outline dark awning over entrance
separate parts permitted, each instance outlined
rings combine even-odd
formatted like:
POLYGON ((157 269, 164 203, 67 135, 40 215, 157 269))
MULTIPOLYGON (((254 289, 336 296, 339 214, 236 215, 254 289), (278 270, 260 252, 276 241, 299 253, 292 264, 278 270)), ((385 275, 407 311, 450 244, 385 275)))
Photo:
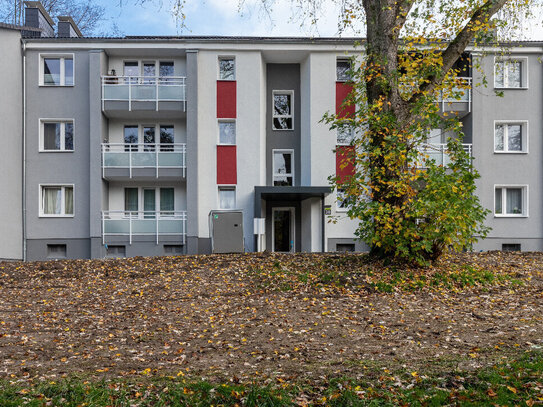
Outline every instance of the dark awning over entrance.
POLYGON ((332 188, 327 186, 302 186, 298 187, 288 186, 256 186, 255 189, 255 210, 254 208, 255 217, 259 218, 261 215, 261 200, 270 201, 302 201, 311 198, 323 198, 332 192, 332 188))

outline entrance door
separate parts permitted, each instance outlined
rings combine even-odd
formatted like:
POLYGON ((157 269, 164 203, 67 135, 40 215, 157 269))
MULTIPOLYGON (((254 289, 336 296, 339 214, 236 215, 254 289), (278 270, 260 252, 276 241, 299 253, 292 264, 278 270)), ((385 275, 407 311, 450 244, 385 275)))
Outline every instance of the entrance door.
POLYGON ((273 251, 278 252, 294 252, 294 208, 273 208, 273 235, 272 237, 273 251))

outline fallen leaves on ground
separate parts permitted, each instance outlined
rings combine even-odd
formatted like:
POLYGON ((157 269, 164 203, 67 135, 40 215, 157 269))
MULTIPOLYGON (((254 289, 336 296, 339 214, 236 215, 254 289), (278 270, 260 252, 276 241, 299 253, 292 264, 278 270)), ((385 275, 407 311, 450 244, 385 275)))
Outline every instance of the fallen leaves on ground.
POLYGON ((366 255, 336 254, 301 254, 289 255, 268 253, 99 260, 74 260, 26 263, 0 263, 0 377, 54 377, 75 373, 90 373, 95 376, 136 376, 171 375, 177 377, 199 375, 210 378, 244 381, 260 378, 287 380, 298 377, 315 378, 331 375, 363 376, 365 363, 372 362, 401 366, 416 372, 435 358, 463 358, 457 363, 465 368, 480 366, 503 350, 537 348, 543 346, 542 287, 543 254, 510 254, 496 253, 448 255, 427 270, 372 263, 366 255))

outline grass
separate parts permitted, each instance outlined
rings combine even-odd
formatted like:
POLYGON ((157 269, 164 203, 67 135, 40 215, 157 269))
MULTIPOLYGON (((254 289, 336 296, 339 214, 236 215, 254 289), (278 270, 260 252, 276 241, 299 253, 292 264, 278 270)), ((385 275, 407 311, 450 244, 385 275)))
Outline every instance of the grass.
POLYGON ((276 260, 268 267, 252 268, 247 271, 248 276, 254 279, 253 286, 263 290, 287 291, 296 290, 302 286, 318 289, 338 289, 346 288, 351 290, 368 289, 379 292, 388 293, 396 291, 410 292, 424 290, 446 290, 459 291, 472 288, 482 288, 494 286, 508 286, 512 288, 517 288, 523 285, 524 281, 516 277, 515 271, 504 270, 495 270, 476 263, 444 263, 428 268, 422 268, 394 265, 385 265, 374 261, 370 261, 367 255, 339 255, 335 257, 323 257, 310 264, 297 264, 293 262, 276 260))
POLYGON ((394 372, 370 363, 362 366, 363 379, 336 378, 326 382, 289 383, 279 378, 271 384, 261 385, 257 383, 244 384, 226 383, 221 384, 175 377, 154 377, 135 379, 94 381, 75 376, 58 382, 33 382, 25 383, 3 380, 0 384, 0 406, 7 406, 136 406, 193 406, 200 407, 223 406, 277 407, 300 405, 321 405, 342 407, 353 406, 429 406, 454 405, 470 406, 491 405, 507 406, 512 405, 526 406, 541 405, 543 401, 543 351, 533 350, 528 352, 519 353, 514 357, 509 356, 494 366, 466 371, 451 371, 446 362, 440 366, 439 360, 434 363, 432 373, 413 372, 405 369, 394 372))

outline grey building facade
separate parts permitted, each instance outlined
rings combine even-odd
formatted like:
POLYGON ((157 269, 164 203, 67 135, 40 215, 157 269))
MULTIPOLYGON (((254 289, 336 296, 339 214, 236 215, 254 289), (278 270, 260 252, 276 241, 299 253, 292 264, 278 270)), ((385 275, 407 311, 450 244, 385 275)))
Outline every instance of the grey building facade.
MULTIPOLYGON (((217 211, 241 211, 242 245, 245 251, 315 251, 364 250, 368 247, 354 239, 356 222, 347 218, 336 192, 331 191, 327 178, 339 168, 336 148, 346 143, 320 121, 324 113, 336 110, 344 84, 336 69, 344 59, 362 52, 354 47, 355 39, 167 37, 84 38, 70 17, 59 17, 56 36, 53 21, 38 2, 27 2, 25 27, 0 24, 0 46, 9 64, 4 64, 10 80, 3 83, 0 113, 3 127, 0 236, 0 259, 92 258, 165 255, 212 252, 213 214, 217 211), (338 222, 327 222, 330 215, 338 222)), ((466 135, 464 141, 481 176, 476 187, 483 205, 492 211, 486 222, 493 230, 473 250, 543 250, 543 214, 540 185, 543 173, 542 111, 543 103, 541 55, 543 43, 515 44, 506 58, 470 51, 468 57, 481 59, 483 73, 469 70, 462 74, 472 87, 460 100, 442 101, 442 109, 460 115, 466 135), (482 87, 483 74, 490 84, 482 87)), ((437 132, 429 141, 441 157, 445 157, 444 136, 437 132)))

